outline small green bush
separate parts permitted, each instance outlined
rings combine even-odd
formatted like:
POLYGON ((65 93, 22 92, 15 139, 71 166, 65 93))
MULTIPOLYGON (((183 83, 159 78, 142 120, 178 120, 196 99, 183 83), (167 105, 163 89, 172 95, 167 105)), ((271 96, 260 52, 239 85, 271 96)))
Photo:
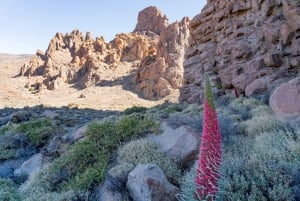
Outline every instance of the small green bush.
POLYGON ((46 166, 38 172, 26 183, 20 188, 20 193, 22 200, 23 201, 51 201, 49 200, 58 201, 66 201, 83 200, 87 200, 87 194, 83 192, 77 192, 72 190, 66 191, 54 192, 51 185, 51 174, 49 166, 46 166))
POLYGON ((279 165, 271 161, 260 161, 242 160, 237 158, 236 160, 234 159, 226 160, 222 163, 224 163, 225 169, 223 173, 224 177, 220 182, 220 188, 221 190, 220 195, 223 200, 233 201, 238 200, 245 201, 249 200, 254 201, 265 200, 284 201, 293 200, 293 195, 292 191, 289 187, 292 181, 290 175, 285 171, 281 169, 279 165))
POLYGON ((169 180, 174 182, 178 182, 178 177, 179 179, 181 174, 179 169, 175 163, 170 159, 152 142, 146 139, 141 139, 130 142, 118 150, 118 159, 117 159, 119 164, 132 164, 135 166, 139 164, 146 164, 153 163, 158 165, 164 172, 169 180))
POLYGON ((11 180, 7 179, 0 179, 0 201, 19 201, 21 200, 19 195, 17 191, 17 187, 11 180))
POLYGON ((6 160, 15 158, 16 154, 16 151, 18 150, 14 149, 7 149, 4 147, 0 147, 0 161, 2 160, 6 160))
POLYGON ((259 116, 255 116, 252 118, 246 121, 242 122, 240 126, 244 127, 244 134, 248 136, 254 137, 265 132, 270 132, 280 130, 284 128, 283 124, 277 120, 275 116, 266 114, 266 115, 259 116))
POLYGON ((135 113, 144 113, 147 109, 146 107, 138 106, 133 106, 133 107, 125 109, 123 112, 123 114, 128 115, 135 113))
POLYGON ((196 170, 196 164, 198 163, 195 163, 195 164, 190 170, 186 172, 180 180, 180 187, 181 191, 177 196, 178 200, 181 201, 195 201, 194 197, 194 193, 196 192, 195 180, 196 170))
POLYGON ((57 129, 54 125, 49 119, 45 118, 40 118, 42 119, 37 119, 19 124, 15 129, 16 132, 20 132, 25 134, 31 144, 37 147, 40 147, 44 145, 50 137, 55 135, 57 129))
POLYGON ((14 124, 9 124, 11 123, 7 124, 1 127, 0 130, 0 135, 3 135, 10 131, 14 128, 14 124))
POLYGON ((49 171, 50 178, 49 181, 52 181, 51 188, 54 190, 82 190, 87 191, 92 189, 97 184, 101 184, 104 180, 105 173, 108 169, 109 161, 110 156, 118 146, 131 139, 143 136, 150 132, 157 132, 159 129, 158 123, 149 117, 141 116, 125 116, 116 121, 95 122, 90 124, 85 134, 86 137, 84 141, 80 141, 73 145, 67 152, 67 153, 56 160, 51 165, 49 171))
POLYGON ((127 180, 127 177, 130 171, 134 169, 135 166, 133 164, 129 163, 121 163, 123 164, 119 164, 111 168, 108 172, 111 176, 120 180, 124 182, 127 180))
POLYGON ((26 149, 27 143, 24 136, 16 134, 12 134, 8 133, 7 134, 0 136, 0 161, 3 160, 13 159, 21 157, 28 156, 32 150, 32 148, 30 151, 30 147, 27 147, 26 149))
POLYGON ((170 114, 177 112, 181 112, 183 110, 182 105, 178 104, 172 104, 168 106, 164 111, 165 113, 170 114))

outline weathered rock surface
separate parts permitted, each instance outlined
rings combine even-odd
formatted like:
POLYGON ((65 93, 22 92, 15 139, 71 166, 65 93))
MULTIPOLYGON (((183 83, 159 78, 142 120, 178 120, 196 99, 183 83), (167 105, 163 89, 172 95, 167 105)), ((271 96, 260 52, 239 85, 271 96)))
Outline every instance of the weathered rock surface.
POLYGON ((275 90, 272 94, 269 101, 271 107, 275 114, 280 120, 285 121, 292 121, 290 122, 296 121, 300 123, 300 77, 296 77, 298 78, 293 79, 288 82, 281 85, 277 88, 275 90))
POLYGON ((95 84, 105 79, 113 79, 116 66, 123 62, 130 62, 139 61, 151 53, 148 49, 153 49, 157 42, 155 37, 149 37, 143 33, 137 32, 126 34, 117 34, 115 39, 108 43, 105 42, 103 37, 92 38, 91 34, 88 31, 85 36, 78 30, 74 30, 73 32, 63 35, 62 33, 58 33, 51 40, 46 53, 39 51, 32 58, 29 63, 24 64, 20 71, 20 74, 28 76, 41 75, 44 77, 43 83, 50 90, 55 89, 66 83, 74 83, 78 86, 83 88, 93 84, 95 84))
POLYGON ((299 2, 290 0, 284 1, 280 0, 258 1, 260 0, 245 1, 229 0, 231 1, 218 0, 213 1, 208 1, 207 5, 203 8, 201 13, 193 18, 190 23, 191 39, 190 46, 186 52, 186 59, 184 63, 184 82, 181 92, 180 101, 195 102, 201 101, 203 94, 203 73, 208 71, 216 89, 223 93, 231 93, 236 89, 239 94, 245 94, 249 96, 265 93, 269 94, 275 87, 289 79, 296 77, 297 73, 297 68, 300 64, 299 44, 300 40, 300 6, 299 2))
POLYGON ((31 176, 41 167, 42 163, 42 159, 43 159, 41 154, 40 153, 33 155, 33 156, 22 164, 21 167, 15 170, 14 169, 14 174, 17 175, 26 175, 30 177, 31 176))
POLYGON ((199 151, 200 139, 200 133, 198 133, 191 128, 186 126, 182 126, 176 129, 172 128, 165 122, 161 124, 163 132, 161 135, 150 135, 149 138, 151 140, 155 143, 166 153, 168 157, 183 164, 193 163, 198 158, 197 156, 199 151))
MULTIPOLYGON (((185 49, 188 45, 189 29, 189 19, 185 18, 180 22, 175 22, 169 26, 167 17, 160 12, 156 7, 147 7, 139 13, 138 20, 135 30, 130 33, 126 33, 116 34, 115 39, 108 43, 101 37, 93 38, 89 32, 84 36, 78 29, 66 34, 58 33, 51 40, 45 53, 39 49, 28 63, 24 64, 20 70, 20 75, 31 76, 39 75, 44 77, 42 83, 34 83, 35 90, 41 90, 45 87, 50 90, 59 88, 66 83, 75 85, 80 88, 84 88, 102 81, 113 81, 128 76, 128 74, 139 68, 134 77, 132 83, 137 87, 131 87, 140 92, 141 95, 149 99, 155 99, 164 97, 170 94, 173 89, 179 89, 183 81, 183 61, 185 49), (121 66, 126 66, 126 71, 122 70, 121 66)), ((33 85, 30 82, 28 86, 33 85)))
POLYGON ((185 49, 188 45, 188 41, 190 34, 188 29, 190 20, 187 18, 183 18, 180 22, 176 22, 171 24, 160 32, 160 38, 157 51, 157 55, 145 57, 142 61, 140 66, 135 75, 134 79, 134 83, 136 86, 136 90, 141 92, 145 98, 150 99, 155 99, 164 97, 168 95, 172 92, 172 89, 178 89, 182 86, 183 80, 183 64, 185 49))
POLYGON ((175 196, 179 193, 179 189, 173 185, 169 183, 166 177, 161 169, 157 165, 153 164, 149 164, 147 165, 139 165, 133 170, 128 174, 127 188, 130 194, 134 201, 162 201, 160 200, 169 201, 173 201, 177 200, 175 196))
POLYGON ((156 7, 150 6, 141 11, 138 16, 138 21, 136 26, 135 31, 151 31, 157 34, 160 34, 168 25, 168 20, 166 16, 167 15, 163 15, 160 10, 159 11, 156 7))

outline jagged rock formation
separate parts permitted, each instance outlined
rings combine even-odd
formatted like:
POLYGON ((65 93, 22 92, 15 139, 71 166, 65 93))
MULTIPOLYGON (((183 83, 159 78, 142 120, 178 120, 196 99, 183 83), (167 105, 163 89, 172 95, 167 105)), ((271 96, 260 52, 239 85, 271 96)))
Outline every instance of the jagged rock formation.
POLYGON ((134 31, 146 31, 150 30, 155 33, 158 34, 159 34, 164 30, 165 30, 168 25, 168 20, 165 14, 164 16, 156 7, 150 6, 139 12, 137 25, 134 31))
POLYGON ((44 77, 43 84, 37 85, 42 89, 44 84, 48 89, 54 89, 58 88, 65 83, 74 84, 82 88, 101 82, 103 80, 114 80, 124 76, 124 69, 121 74, 118 69, 125 63, 126 72, 130 72, 139 68, 134 77, 132 83, 140 94, 146 98, 151 99, 156 99, 164 97, 170 94, 173 89, 179 89, 183 81, 183 64, 184 50, 188 43, 189 32, 188 28, 189 24, 189 19, 185 18, 178 22, 168 25, 167 17, 154 7, 148 7, 139 13, 138 22, 133 33, 124 34, 126 33, 117 34, 115 39, 107 44, 102 36, 94 39, 88 31, 85 36, 80 31, 76 30, 67 34, 58 33, 51 40, 48 48, 45 53, 39 50, 37 52, 28 63, 24 64, 20 71, 20 75, 30 76, 41 75, 44 77))
POLYGON ((262 0, 242 1, 232 0, 228 1, 220 0, 208 0, 207 5, 203 9, 201 13, 193 18, 190 24, 191 38, 190 46, 186 52, 186 59, 184 63, 184 84, 181 90, 180 101, 195 102, 200 101, 203 97, 203 72, 209 72, 215 86, 215 90, 222 93, 231 93, 235 90, 240 94, 244 94, 247 96, 255 96, 262 93, 269 94, 279 84, 297 76, 297 69, 300 65, 300 5, 299 1, 288 0, 284 1, 280 0, 262 0))
POLYGON ((178 89, 182 86, 183 80, 183 64, 185 49, 188 45, 189 31, 189 24, 190 20, 188 18, 184 18, 179 22, 175 22, 165 27, 165 18, 161 14, 156 15, 155 21, 161 22, 163 25, 151 25, 151 18, 153 11, 152 7, 149 8, 142 11, 139 15, 139 22, 141 21, 146 24, 138 23, 136 29, 137 30, 143 29, 143 27, 151 27, 153 32, 157 31, 159 27, 163 27, 160 31, 158 47, 156 55, 146 57, 142 60, 141 64, 134 77, 134 83, 136 86, 136 90, 141 92, 145 98, 152 99, 162 98, 170 94, 173 89, 178 89), (145 19, 140 19, 140 16, 145 16, 145 19))
POLYGON ((114 69, 122 62, 132 62, 131 66, 135 67, 136 63, 133 62, 139 61, 145 57, 157 53, 152 49, 156 50, 157 40, 156 36, 147 36, 147 33, 136 32, 125 34, 117 34, 115 39, 108 43, 105 42, 103 37, 97 37, 95 40, 88 31, 84 37, 80 31, 76 30, 68 34, 57 33, 54 38, 52 38, 45 54, 39 50, 37 52, 32 58, 29 63, 26 63, 21 69, 20 74, 28 76, 41 75, 45 78, 43 82, 49 90, 57 88, 64 83, 74 83, 80 87, 85 87, 99 82, 104 79, 114 79, 114 69))

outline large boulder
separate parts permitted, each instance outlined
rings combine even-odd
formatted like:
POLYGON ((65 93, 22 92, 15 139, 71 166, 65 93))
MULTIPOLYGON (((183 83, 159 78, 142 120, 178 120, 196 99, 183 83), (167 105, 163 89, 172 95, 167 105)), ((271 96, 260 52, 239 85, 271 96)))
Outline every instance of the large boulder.
POLYGON ((176 129, 171 128, 166 122, 163 122, 161 126, 162 127, 163 133, 159 135, 150 135, 149 138, 151 140, 155 143, 166 153, 168 157, 183 164, 193 163, 197 158, 199 152, 200 138, 200 133, 198 133, 193 129, 186 126, 182 126, 176 129))
POLYGON ((25 175, 30 177, 31 176, 40 169, 40 168, 42 164, 42 160, 43 158, 41 154, 39 153, 34 155, 33 156, 22 164, 18 169, 14 170, 14 174, 17 176, 21 175, 25 175))
POLYGON ((299 122, 300 124, 300 77, 296 77, 298 78, 293 79, 288 82, 281 85, 277 88, 275 90, 272 94, 269 101, 270 106, 278 118, 283 121, 299 122))
POLYGON ((179 193, 179 189, 173 185, 169 183, 165 175, 161 169, 157 165, 153 164, 142 165, 140 164, 133 170, 128 174, 127 188, 130 194, 134 201, 176 201, 176 194, 179 193))

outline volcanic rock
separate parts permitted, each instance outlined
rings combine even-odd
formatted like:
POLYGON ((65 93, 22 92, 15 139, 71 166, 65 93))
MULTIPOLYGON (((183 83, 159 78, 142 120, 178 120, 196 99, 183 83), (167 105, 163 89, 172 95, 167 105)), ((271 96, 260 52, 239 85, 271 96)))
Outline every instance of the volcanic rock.
POLYGON ((297 76, 297 68, 300 62, 299 48, 300 26, 300 5, 295 1, 290 0, 286 1, 280 1, 276 0, 264 1, 254 0, 250 1, 224 0, 216 0, 214 1, 208 1, 207 5, 203 8, 201 13, 193 18, 190 23, 191 40, 189 48, 186 51, 186 59, 184 62, 184 82, 181 91, 180 100, 188 102, 201 102, 203 95, 203 73, 208 72, 210 76, 216 78, 212 82, 216 89, 222 93, 231 93, 235 90, 240 94, 245 94, 248 96, 256 95, 261 93, 270 94, 275 87, 297 76))

